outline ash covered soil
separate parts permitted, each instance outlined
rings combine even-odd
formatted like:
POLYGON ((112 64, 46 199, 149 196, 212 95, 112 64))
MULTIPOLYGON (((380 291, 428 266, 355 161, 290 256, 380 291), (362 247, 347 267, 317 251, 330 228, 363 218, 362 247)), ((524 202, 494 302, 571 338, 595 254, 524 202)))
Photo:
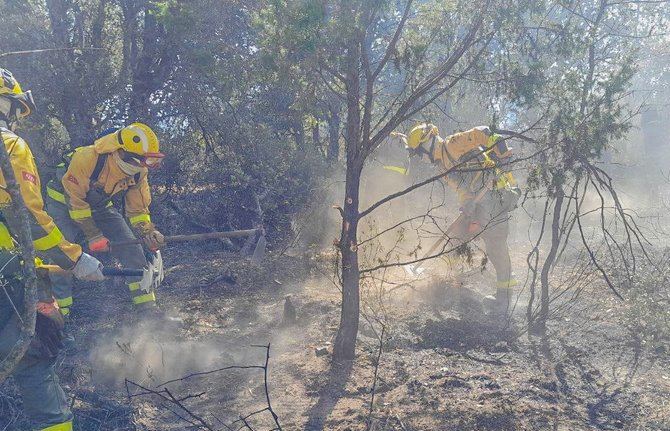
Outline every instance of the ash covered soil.
MULTIPOLYGON (((635 335, 617 320, 626 305, 614 300, 604 287, 596 285, 586 289, 579 304, 551 321, 547 338, 524 334, 525 296, 520 298, 510 325, 491 321, 481 312, 481 297, 490 293, 492 274, 476 272, 461 283, 447 277, 426 278, 412 283, 364 289, 364 310, 356 362, 331 367, 330 350, 339 319, 339 289, 332 281, 333 255, 269 256, 260 268, 226 255, 197 250, 181 252, 171 248, 165 251, 168 274, 158 294, 162 309, 185 320, 183 325, 155 324, 133 313, 122 283, 78 286, 73 322, 77 345, 59 361, 59 371, 77 417, 77 430, 172 430, 205 429, 245 429, 240 419, 267 406, 262 368, 224 370, 159 386, 169 380, 229 366, 263 366, 266 350, 260 346, 270 343, 269 388, 271 403, 285 430, 670 430, 670 362, 666 351, 646 348, 635 335), (143 389, 168 390, 188 411, 147 392, 143 389), (296 308, 297 322, 288 325, 283 318, 286 296, 296 308), (382 324, 385 336, 379 366, 375 368, 382 324), (376 368, 378 372, 372 415, 369 407, 376 368)), ((0 391, 0 430, 26 430, 15 388, 9 382, 0 391)), ((246 419, 253 430, 270 430, 276 426, 268 410, 246 419)))

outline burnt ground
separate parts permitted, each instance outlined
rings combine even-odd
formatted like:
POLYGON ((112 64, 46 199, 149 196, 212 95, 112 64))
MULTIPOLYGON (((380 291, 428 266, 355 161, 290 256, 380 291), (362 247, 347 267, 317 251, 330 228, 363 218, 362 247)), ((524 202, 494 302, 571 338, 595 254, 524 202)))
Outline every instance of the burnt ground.
MULTIPOLYGON (((230 256, 210 252, 166 250, 168 276, 159 293, 162 308, 184 319, 184 326, 157 325, 132 312, 122 285, 110 282, 105 286, 80 286, 73 320, 78 347, 64 355, 58 366, 77 417, 76 430, 197 430, 176 415, 188 418, 188 413, 151 395, 128 398, 124 378, 151 389, 172 378, 233 365, 263 365, 265 350, 251 345, 271 343, 269 378, 271 400, 283 429, 292 430, 670 430, 670 362, 665 351, 648 349, 616 319, 624 307, 597 285, 583 293, 579 308, 551 321, 547 338, 524 334, 524 310, 520 306, 510 326, 486 318, 481 311, 481 296, 489 293, 490 273, 474 274, 461 286, 439 279, 384 290, 367 289, 356 363, 332 366, 329 354, 316 356, 316 348, 329 347, 339 321, 339 289, 329 280, 332 270, 329 256, 270 257, 260 268, 244 262, 231 262, 230 256), (386 326, 372 416, 370 402, 381 324, 386 326), (287 294, 297 309, 297 323, 288 325, 281 321, 287 294)), ((212 429, 238 429, 242 423, 233 421, 266 406, 262 369, 222 371, 169 384, 169 392, 212 429)), ((28 430, 11 382, 0 391, 0 430, 28 430)), ((265 412, 249 417, 249 425, 255 430, 273 429, 271 416, 265 412)), ((131 386, 133 394, 142 392, 131 386)))

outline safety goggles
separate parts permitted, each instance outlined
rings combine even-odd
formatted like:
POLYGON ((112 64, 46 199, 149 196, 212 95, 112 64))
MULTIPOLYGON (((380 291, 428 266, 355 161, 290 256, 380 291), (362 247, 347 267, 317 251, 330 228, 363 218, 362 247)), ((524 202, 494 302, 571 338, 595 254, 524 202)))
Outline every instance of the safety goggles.
POLYGON ((436 135, 432 135, 429 139, 422 140, 418 147, 413 149, 407 146, 406 148, 408 152, 410 158, 418 156, 419 157, 426 155, 428 159, 432 162, 434 162, 434 149, 437 142, 438 137, 436 135), (428 144, 430 142, 429 148, 426 148, 424 145, 428 144))
POLYGON ((143 158, 142 162, 144 167, 151 169, 159 168, 161 164, 165 154, 159 153, 147 153, 143 158))

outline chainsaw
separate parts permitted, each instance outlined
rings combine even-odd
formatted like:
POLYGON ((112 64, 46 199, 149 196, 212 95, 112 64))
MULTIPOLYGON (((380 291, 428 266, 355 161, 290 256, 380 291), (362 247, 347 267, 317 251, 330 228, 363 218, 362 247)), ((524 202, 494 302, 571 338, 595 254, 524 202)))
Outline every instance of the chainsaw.
MULTIPOLYGON (((265 254, 267 243, 264 229, 259 228, 254 229, 196 234, 165 236, 163 240, 167 243, 172 243, 194 241, 202 241, 210 239, 229 238, 240 238, 254 235, 258 235, 258 240, 249 260, 257 264, 261 262, 265 254)), ((156 290, 165 278, 163 258, 160 251, 155 251, 147 254, 148 268, 138 270, 132 269, 124 269, 128 271, 136 273, 124 276, 141 276, 140 287, 144 290, 156 290)), ((141 239, 134 239, 130 240, 110 243, 110 249, 131 245, 140 245, 145 242, 141 239)), ((107 268, 102 272, 110 271, 109 274, 116 270, 115 276, 121 275, 119 271, 123 272, 124 270, 117 270, 113 268, 107 268)))

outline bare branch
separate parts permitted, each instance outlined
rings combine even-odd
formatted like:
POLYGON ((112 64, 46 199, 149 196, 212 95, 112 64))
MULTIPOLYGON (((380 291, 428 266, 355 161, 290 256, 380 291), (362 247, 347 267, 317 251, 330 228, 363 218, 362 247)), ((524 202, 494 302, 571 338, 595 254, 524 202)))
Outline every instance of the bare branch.
POLYGON ((0 54, 0 58, 17 55, 24 55, 38 53, 58 52, 69 51, 98 51, 105 50, 105 48, 89 47, 75 47, 71 48, 54 48, 42 49, 19 51, 6 52, 0 54))
POLYGON ((372 80, 376 80, 376 79, 383 70, 386 65, 393 54, 396 48, 398 41, 399 40, 409 16, 413 2, 413 0, 408 0, 405 7, 402 17, 391 40, 388 45, 382 58, 374 71, 371 76, 372 80))
POLYGON ((374 372, 373 383, 371 391, 371 397, 369 407, 368 420, 367 429, 370 430, 372 423, 372 416, 374 407, 374 403, 376 392, 378 376, 379 367, 383 350, 384 338, 386 327, 382 324, 381 332, 379 336, 379 346, 375 364, 374 372))
POLYGON ((226 429, 230 431, 234 430, 233 426, 241 422, 243 424, 242 428, 253 430, 247 419, 265 412, 269 412, 272 416, 276 427, 272 429, 282 431, 278 416, 274 410, 271 403, 269 391, 268 375, 270 356, 270 344, 265 345, 254 345, 250 346, 266 349, 264 365, 238 366, 230 366, 204 372, 193 373, 181 378, 170 380, 160 384, 154 389, 148 388, 127 379, 125 381, 126 390, 128 399, 131 399, 144 396, 156 396, 167 403, 166 408, 181 420, 198 429, 203 429, 211 431, 216 430, 205 419, 194 412, 183 403, 188 400, 201 397, 207 393, 203 392, 180 397, 175 396, 172 392, 166 385, 173 383, 186 381, 194 377, 206 376, 228 370, 261 369, 264 373, 264 377, 265 399, 268 407, 252 412, 244 416, 240 415, 238 419, 227 425, 215 417, 226 429), (141 391, 136 393, 131 393, 131 386, 141 389, 141 391), (168 406, 174 406, 180 411, 176 411, 168 406), (185 415, 178 412, 183 411, 185 415))
MULTIPOLYGON (((619 299, 624 300, 623 296, 617 291, 610 279, 607 273, 604 269, 600 264, 595 254, 591 248, 586 238, 580 218, 579 209, 577 209, 577 224, 580 235, 582 242, 586 249, 589 255, 591 261, 603 277, 608 286, 614 293, 619 299)), ((585 187, 588 187, 588 184, 585 184, 585 187)))

